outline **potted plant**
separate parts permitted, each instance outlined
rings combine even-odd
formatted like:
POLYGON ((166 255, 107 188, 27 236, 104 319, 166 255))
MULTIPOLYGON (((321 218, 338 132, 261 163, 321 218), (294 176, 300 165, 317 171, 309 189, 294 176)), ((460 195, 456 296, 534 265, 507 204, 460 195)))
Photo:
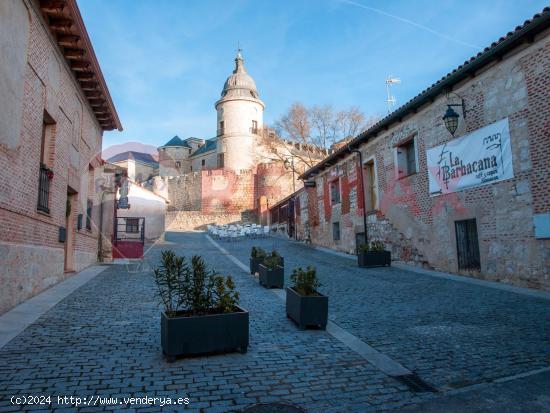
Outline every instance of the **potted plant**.
POLYGON ((259 272, 259 265, 263 262, 266 257, 266 252, 262 248, 253 246, 251 251, 250 264, 250 272, 251 274, 255 274, 259 272))
POLYGON ((52 169, 47 167, 43 162, 42 164, 41 162, 40 167, 44 172, 49 180, 52 180, 54 176, 54 173, 52 169))
POLYGON ((364 267, 389 266, 391 265, 391 252, 386 250, 383 242, 379 241, 374 241, 369 244, 363 244, 359 247, 358 256, 358 267, 364 267))
POLYGON ((283 288, 284 284, 284 267, 282 264, 281 257, 277 254, 272 253, 264 259, 263 263, 259 264, 259 283, 267 288, 283 288))
POLYGON ((316 268, 309 266, 305 270, 298 268, 294 269, 291 277, 292 287, 286 287, 286 309, 287 317, 291 318, 302 330, 310 326, 314 326, 325 330, 328 317, 328 297, 316 291, 321 285, 316 276, 316 268))
POLYGON ((277 258, 280 266, 284 267, 284 257, 281 256, 279 252, 274 249, 273 249, 271 253, 271 256, 277 258))
POLYGON ((238 305, 239 295, 230 276, 225 277, 207 268, 201 256, 193 256, 190 263, 183 257, 179 257, 172 251, 162 251, 161 265, 154 270, 154 279, 157 289, 157 295, 164 310, 161 316, 161 343, 164 354, 169 362, 173 362, 176 356, 239 350, 244 354, 247 350, 249 339, 249 313, 238 305))

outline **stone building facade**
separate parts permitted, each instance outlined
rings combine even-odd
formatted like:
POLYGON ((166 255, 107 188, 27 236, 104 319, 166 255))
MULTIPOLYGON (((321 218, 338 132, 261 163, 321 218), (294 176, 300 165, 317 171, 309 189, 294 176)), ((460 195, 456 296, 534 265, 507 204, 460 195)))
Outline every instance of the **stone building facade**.
POLYGON ((95 183, 102 175, 101 147, 103 130, 122 129, 75 1, 40 2, 27 0, 5 0, 0 3, 0 87, 0 175, 0 314, 98 260, 99 229, 98 225, 103 188, 95 183))
POLYGON ((368 241, 381 240, 392 253, 392 259, 440 270, 541 289, 550 289, 550 108, 548 68, 550 64, 549 8, 488 47, 350 142, 350 148, 344 147, 301 175, 307 186, 295 195, 298 235, 316 244, 353 254, 364 241, 364 213, 366 213, 368 241), (467 147, 462 152, 475 159, 479 145, 493 142, 497 137, 499 145, 487 147, 502 152, 497 163, 479 151, 479 159, 467 164, 451 153, 460 144, 467 147), (458 115, 458 128, 452 136, 442 117, 450 108, 458 115), (455 167, 453 174, 443 178, 438 175, 438 164, 455 167), (507 160, 510 175, 495 180, 507 160), (509 156, 504 158, 505 134, 509 134, 509 156), (360 150, 363 164, 359 164, 359 155, 349 150, 360 150), (435 150, 440 156, 435 163, 431 160, 435 150), (476 184, 463 187, 465 183, 480 178, 476 184), (430 190, 435 185, 444 190, 430 190))

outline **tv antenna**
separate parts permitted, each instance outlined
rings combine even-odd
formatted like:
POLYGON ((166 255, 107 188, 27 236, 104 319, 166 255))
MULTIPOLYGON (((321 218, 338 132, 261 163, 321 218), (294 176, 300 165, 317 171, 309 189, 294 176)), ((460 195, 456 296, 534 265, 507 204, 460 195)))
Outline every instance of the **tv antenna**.
POLYGON ((386 83, 387 97, 388 113, 392 113, 391 112, 396 101, 395 97, 392 95, 391 90, 391 85, 394 84, 400 84, 401 82, 400 78, 394 77, 390 75, 391 76, 388 76, 385 82, 386 83))

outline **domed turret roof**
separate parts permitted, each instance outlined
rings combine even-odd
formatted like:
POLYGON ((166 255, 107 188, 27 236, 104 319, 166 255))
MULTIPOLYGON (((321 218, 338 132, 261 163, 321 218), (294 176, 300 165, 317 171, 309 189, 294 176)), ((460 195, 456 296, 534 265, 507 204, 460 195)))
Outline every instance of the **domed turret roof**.
POLYGON ((235 68, 232 74, 227 79, 224 85, 221 95, 221 99, 216 103, 216 107, 221 102, 228 100, 241 99, 253 100, 262 103, 259 96, 254 80, 247 72, 244 66, 244 58, 243 60, 240 50, 235 59, 235 68))

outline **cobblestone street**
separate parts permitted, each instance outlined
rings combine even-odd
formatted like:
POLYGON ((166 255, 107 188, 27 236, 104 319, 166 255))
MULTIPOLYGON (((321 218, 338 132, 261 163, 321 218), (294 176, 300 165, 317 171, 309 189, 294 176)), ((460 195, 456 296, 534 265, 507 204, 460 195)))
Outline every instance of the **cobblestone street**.
MULTIPOLYGON (((238 353, 178 360, 171 364, 165 362, 160 351, 160 311, 156 302, 150 269, 135 272, 125 265, 111 266, 63 300, 0 350, 0 411, 45 409, 49 406, 13 406, 9 400, 12 395, 135 397, 148 396, 189 397, 190 403, 184 411, 224 412, 240 410, 254 403, 284 400, 298 405, 310 412, 379 411, 414 407, 418 403, 434 401, 442 392, 549 367, 550 353, 550 301, 496 289, 436 278, 396 268, 360 269, 351 260, 276 238, 267 238, 219 244, 232 255, 225 254, 202 233, 167 233, 165 242, 153 246, 146 254, 148 267, 157 265, 161 250, 169 248, 183 255, 202 254, 210 266, 223 273, 233 275, 241 295, 241 305, 250 311, 250 346, 247 355, 238 353), (300 331, 285 315, 284 302, 272 291, 263 288, 235 262, 235 258, 246 265, 252 244, 279 250, 285 258, 286 284, 292 268, 312 264, 317 267, 322 292, 329 295, 329 317, 334 323, 417 374, 440 392, 416 393, 394 378, 385 374, 343 343, 324 331, 300 331)), ((80 406, 80 411, 127 408, 119 404, 110 406, 80 406)), ((157 406, 138 409, 148 411, 184 410, 157 406)), ((57 411, 74 408, 57 404, 57 398, 51 407, 57 411)))

